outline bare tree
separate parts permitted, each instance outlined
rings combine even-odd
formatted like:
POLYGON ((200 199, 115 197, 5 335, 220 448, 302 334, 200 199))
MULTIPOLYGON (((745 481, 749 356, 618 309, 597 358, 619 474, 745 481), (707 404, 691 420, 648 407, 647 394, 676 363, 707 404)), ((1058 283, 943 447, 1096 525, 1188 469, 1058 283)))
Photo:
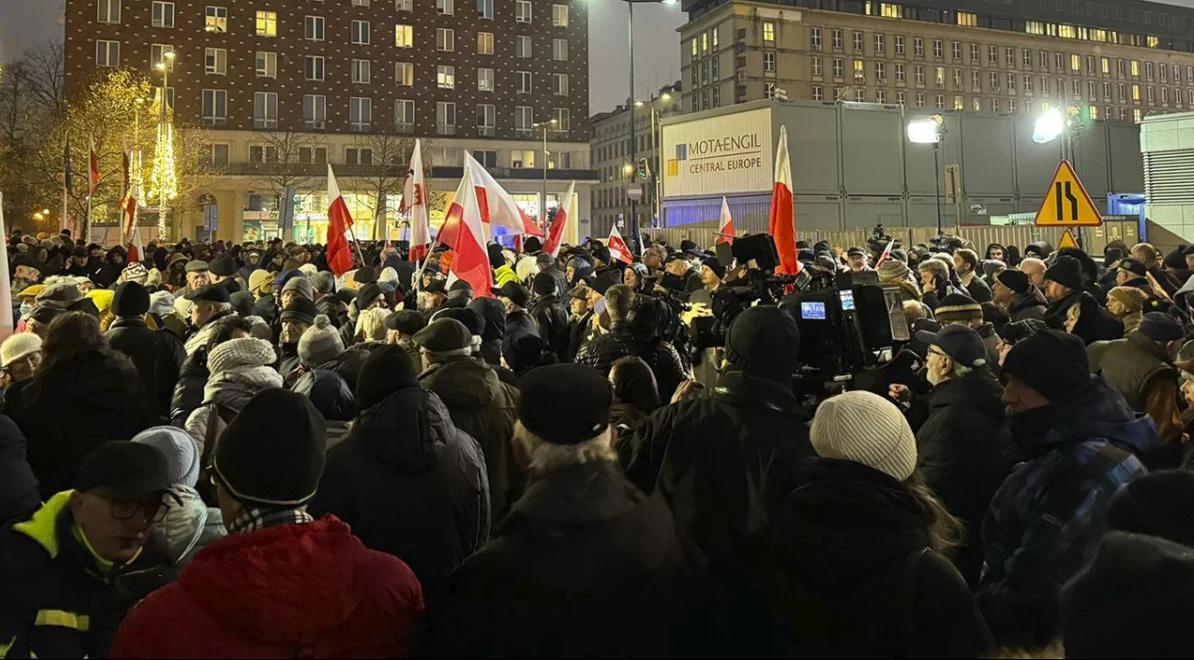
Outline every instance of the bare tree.
POLYGON ((65 85, 63 44, 59 42, 50 42, 42 46, 26 50, 23 54, 23 73, 26 85, 31 95, 32 102, 49 115, 56 118, 60 117, 65 108, 65 85))
POLYGON ((391 134, 380 133, 363 136, 356 142, 359 147, 371 150, 372 158, 372 166, 367 168, 367 174, 361 178, 365 183, 367 191, 371 198, 374 222, 372 240, 378 240, 382 238, 381 228, 388 222, 390 209, 387 201, 387 197, 401 193, 404 180, 409 169, 413 140, 408 137, 391 134))
POLYGON ((322 137, 316 134, 286 130, 259 132, 254 139, 262 145, 261 162, 254 164, 255 173, 269 185, 271 191, 278 197, 281 218, 289 218, 284 240, 290 240, 293 236, 295 194, 311 192, 315 180, 323 176, 322 165, 317 157, 317 150, 325 146, 322 137))

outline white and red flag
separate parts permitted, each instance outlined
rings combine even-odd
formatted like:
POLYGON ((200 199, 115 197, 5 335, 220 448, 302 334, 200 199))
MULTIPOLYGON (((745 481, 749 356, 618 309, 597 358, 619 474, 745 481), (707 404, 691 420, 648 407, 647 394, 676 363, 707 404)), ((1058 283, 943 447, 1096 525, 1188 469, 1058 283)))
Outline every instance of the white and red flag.
POLYGON ((795 219, 793 195, 793 188, 786 127, 781 125, 776 157, 775 175, 769 221, 769 232, 774 239, 781 264, 775 269, 777 274, 797 275, 801 272, 802 266, 797 257, 795 219))
POLYGON ((425 259, 429 251, 431 240, 428 206, 428 193, 422 161, 420 139, 416 140, 410 163, 410 169, 404 182, 403 194, 399 212, 405 214, 409 214, 410 228, 410 241, 409 261, 416 262, 425 259))
POLYGON ((450 278, 464 280, 471 286, 475 297, 492 297, 493 280, 486 245, 486 237, 482 217, 479 190, 474 181, 472 168, 466 167, 458 189, 446 215, 444 224, 437 236, 437 241, 452 249, 455 255, 449 267, 450 278))
POLYGON ((716 241, 717 244, 725 243, 732 245, 734 241, 735 230, 731 213, 729 208, 727 199, 723 196, 719 227, 719 235, 716 241))
POLYGON ((352 217, 336 180, 331 164, 328 164, 328 193, 329 207, 328 212, 327 259, 329 267, 336 276, 340 276, 353 268, 353 257, 351 248, 346 234, 353 224, 352 217))
POLYGON ((485 169, 467 150, 464 155, 465 159, 465 170, 470 173, 475 188, 482 222, 507 229, 513 234, 543 236, 542 230, 520 209, 511 196, 485 169))
POLYGON ((874 265, 877 266, 882 263, 886 260, 891 257, 892 249, 893 251, 896 239, 892 238, 889 242, 885 248, 881 255, 874 265))
POLYGON ((88 182, 89 186, 88 191, 88 196, 94 196, 100 181, 100 174, 98 158, 93 137, 89 137, 89 163, 88 182))
POLYGON ((627 264, 633 263, 633 253, 623 238, 615 225, 611 227, 611 232, 607 241, 607 247, 610 253, 611 257, 627 264))
POLYGON ((543 252, 550 254, 553 258, 557 256, 564 238, 569 220, 575 222, 575 218, 571 218, 572 207, 576 197, 575 188, 575 182, 572 182, 558 207, 543 248, 543 252))
POLYGON ((132 176, 133 168, 140 166, 131 151, 125 151, 122 155, 122 168, 123 172, 122 195, 119 203, 119 207, 122 213, 122 221, 121 225, 124 243, 128 252, 127 259, 129 263, 142 261, 143 250, 137 224, 138 208, 140 193, 135 184, 136 178, 132 176))

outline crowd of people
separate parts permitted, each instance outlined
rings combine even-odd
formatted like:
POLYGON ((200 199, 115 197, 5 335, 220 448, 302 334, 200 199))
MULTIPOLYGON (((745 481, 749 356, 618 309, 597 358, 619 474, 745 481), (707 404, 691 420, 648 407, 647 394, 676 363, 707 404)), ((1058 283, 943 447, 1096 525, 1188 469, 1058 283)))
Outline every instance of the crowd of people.
POLYGON ((906 248, 798 243, 800 262, 821 274, 860 272, 899 293, 910 331, 865 378, 813 397, 796 385, 811 377, 801 357, 801 322, 785 304, 739 304, 757 269, 691 243, 650 242, 627 265, 596 239, 549 254, 533 236, 517 250, 490 243, 493 288, 482 292, 448 276, 453 255, 441 248, 414 264, 402 245, 362 244, 348 272, 332 273, 322 246, 272 242, 150 243, 136 262, 123 249, 16 231, 7 239, 15 332, 0 344, 0 657, 468 656, 1149 657, 1194 654, 1180 617, 1194 598, 1194 490, 1189 427, 1194 418, 1194 326, 1187 298, 1194 289, 1194 246, 1163 253, 1150 244, 1109 243, 1099 261, 1081 250, 988 245, 983 252, 953 236, 906 248), (715 317, 719 341, 698 340, 700 320, 715 317))

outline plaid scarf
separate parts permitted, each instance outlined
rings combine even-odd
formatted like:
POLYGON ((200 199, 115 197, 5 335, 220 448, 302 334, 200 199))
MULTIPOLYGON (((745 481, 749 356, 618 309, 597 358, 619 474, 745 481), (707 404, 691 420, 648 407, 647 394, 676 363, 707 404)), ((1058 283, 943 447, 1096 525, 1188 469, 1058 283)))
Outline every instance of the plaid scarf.
POLYGON ((228 531, 232 533, 246 533, 284 524, 304 524, 313 522, 314 518, 301 508, 293 509, 260 509, 253 508, 242 511, 228 526, 228 531))

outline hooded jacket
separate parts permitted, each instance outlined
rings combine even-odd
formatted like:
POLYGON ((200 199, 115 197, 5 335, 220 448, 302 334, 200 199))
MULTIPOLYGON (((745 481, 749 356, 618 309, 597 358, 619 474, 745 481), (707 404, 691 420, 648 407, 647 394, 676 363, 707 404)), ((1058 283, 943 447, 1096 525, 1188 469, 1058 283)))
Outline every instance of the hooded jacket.
POLYGON ((431 600, 449 575, 488 538, 490 525, 488 484, 484 457, 477 442, 454 426, 445 406, 435 393, 416 387, 400 390, 361 413, 348 438, 330 450, 317 494, 309 506, 312 515, 333 514, 348 524, 367 547, 399 557, 409 564, 431 600))
POLYGON ((74 523, 69 504, 73 491, 64 491, 53 496, 29 518, 0 532, 0 580, 4 596, 0 605, 0 657, 99 658, 107 657, 114 633, 125 614, 137 601, 175 578, 175 570, 151 539, 131 563, 117 567, 95 555, 74 523))
POLYGON ((431 654, 442 657, 668 657, 687 654, 679 643, 690 638, 686 626, 698 627, 688 576, 688 564, 666 506, 656 498, 648 498, 628 483, 615 464, 601 461, 564 469, 533 480, 496 532, 494 540, 468 559, 452 578, 444 601, 432 612, 430 640, 431 654))
POLYGON ((223 538, 199 553, 184 570, 178 581, 156 592, 131 611, 118 630, 111 654, 115 657, 138 658, 167 657, 403 657, 410 650, 413 627, 424 608, 421 589, 415 576, 401 560, 366 548, 343 523, 329 516, 307 524, 287 524, 223 538))
POLYGON ((143 387, 133 364, 121 353, 97 353, 85 354, 73 362, 56 364, 41 371, 24 391, 23 406, 12 414, 28 440, 28 461, 39 481, 42 497, 47 498, 72 486, 75 472, 84 456, 103 443, 112 440, 126 440, 150 425, 151 416, 143 387))
MULTIPOLYGON (((494 298, 477 298, 470 303, 469 307, 482 316, 485 326, 481 336, 482 340, 480 350, 481 355, 485 362, 492 366, 501 365, 502 349, 506 326, 506 314, 502 303, 494 298)), ((418 365, 419 361, 414 362, 418 365)))
POLYGON ((435 393, 447 408, 454 426, 470 436, 480 445, 486 465, 492 520, 502 520, 512 498, 511 489, 517 487, 517 474, 512 455, 514 425, 517 419, 518 392, 515 388, 500 381, 497 374, 484 363, 471 357, 455 357, 432 366, 417 377, 421 386, 435 393))
POLYGON ((1001 386, 989 373, 977 369, 962 377, 940 383, 933 390, 929 400, 928 418, 917 431, 918 469, 925 482, 942 501, 950 512, 964 522, 967 531, 965 545, 955 552, 955 564, 970 585, 977 584, 982 562, 980 530, 991 498, 1016 463, 1016 452, 1006 418, 1001 386))
POLYGON ((169 416, 174 388, 179 379, 181 368, 187 356, 182 341, 169 331, 149 329, 143 317, 122 317, 116 319, 105 334, 112 349, 122 352, 130 358, 135 366, 150 400, 153 414, 161 420, 169 416))
POLYGON ((1138 416, 1120 395, 1101 376, 1095 376, 1068 401, 1010 417, 1014 439, 1027 461, 1017 466, 993 496, 982 530, 985 564, 977 596, 996 640, 1026 648, 1040 648, 1051 642, 1059 632, 1057 596, 1062 585, 1090 560, 1105 527, 1105 515, 1110 498, 1120 486, 1147 472, 1139 457, 1153 450, 1158 442, 1154 422, 1146 416, 1138 416))
POLYGON ((780 607, 787 646, 780 649, 783 655, 802 657, 977 657, 986 650, 988 636, 985 624, 962 577, 945 557, 929 548, 930 512, 907 488, 884 473, 850 461, 813 458, 798 471, 799 485, 784 502, 771 547, 777 569, 771 588, 780 607))

